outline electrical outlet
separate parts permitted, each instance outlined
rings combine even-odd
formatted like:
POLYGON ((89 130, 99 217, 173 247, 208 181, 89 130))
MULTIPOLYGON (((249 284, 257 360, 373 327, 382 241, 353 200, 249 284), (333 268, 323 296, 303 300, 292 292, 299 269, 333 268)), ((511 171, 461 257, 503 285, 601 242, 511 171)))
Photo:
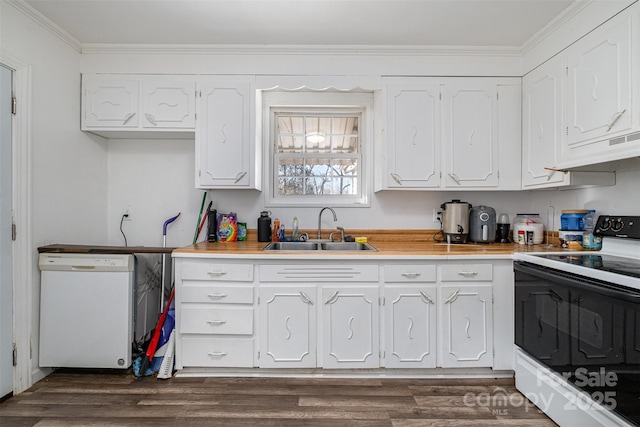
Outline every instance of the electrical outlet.
POLYGON ((434 208, 432 212, 433 217, 432 221, 435 223, 439 223, 439 217, 437 209, 434 208))
POLYGON ((123 216, 125 216, 123 220, 126 221, 132 221, 133 219, 133 211, 132 207, 128 205, 125 208, 123 211, 123 216))

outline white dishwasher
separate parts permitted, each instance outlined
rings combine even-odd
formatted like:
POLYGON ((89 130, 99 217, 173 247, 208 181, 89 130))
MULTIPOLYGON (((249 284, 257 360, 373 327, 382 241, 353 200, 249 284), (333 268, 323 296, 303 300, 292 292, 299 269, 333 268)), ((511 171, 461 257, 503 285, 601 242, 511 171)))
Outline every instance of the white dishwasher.
POLYGON ((114 255, 91 254, 41 253, 39 260, 41 275, 41 289, 39 365, 43 367, 110 368, 126 369, 131 365, 133 336, 134 286, 134 255, 114 255))

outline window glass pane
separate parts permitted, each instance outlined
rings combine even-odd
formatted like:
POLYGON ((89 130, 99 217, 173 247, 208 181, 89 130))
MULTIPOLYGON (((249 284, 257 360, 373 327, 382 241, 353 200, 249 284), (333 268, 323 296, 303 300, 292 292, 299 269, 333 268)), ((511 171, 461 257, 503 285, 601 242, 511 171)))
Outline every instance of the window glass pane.
POLYGON ((284 153, 301 152, 303 146, 304 140, 304 136, 302 135, 295 136, 291 135, 279 135, 277 139, 277 152, 284 153))
POLYGON ((334 117, 333 122, 333 127, 331 133, 333 134, 354 135, 358 135, 358 117, 334 117))
POLYGON ((334 153, 343 153, 352 154, 358 152, 358 137, 354 136, 334 135, 332 138, 332 145, 334 153))
POLYGON ((279 177, 278 180, 278 191, 279 195, 298 195, 302 194, 304 178, 289 178, 279 177))

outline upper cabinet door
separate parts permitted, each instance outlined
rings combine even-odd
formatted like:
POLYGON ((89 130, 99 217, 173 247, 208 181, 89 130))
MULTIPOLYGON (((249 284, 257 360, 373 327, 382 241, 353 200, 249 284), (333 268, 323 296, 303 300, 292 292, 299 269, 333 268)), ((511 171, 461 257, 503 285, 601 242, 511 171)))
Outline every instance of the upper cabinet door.
POLYGON ((162 81, 151 80, 143 82, 142 100, 143 104, 143 111, 142 124, 144 128, 186 129, 195 127, 195 82, 176 81, 164 80, 162 81))
POLYGON ((429 188, 440 187, 440 85, 433 80, 416 78, 389 78, 384 86, 386 93, 386 118, 387 158, 385 179, 388 188, 429 188))
POLYGON ((632 62, 632 14, 627 14, 621 19, 616 19, 595 30, 567 49, 567 78, 568 110, 566 135, 568 148, 600 139, 605 139, 628 132, 632 129, 633 117, 636 112, 632 110, 631 72, 632 62))
POLYGON ((83 117, 82 124, 83 128, 137 128, 139 123, 139 81, 131 79, 88 79, 83 79, 83 117))
POLYGON ((461 79, 457 81, 448 81, 443 86, 442 98, 443 120, 442 140, 444 153, 443 176, 445 187, 450 188, 473 187, 498 187, 498 151, 497 84, 494 80, 472 79, 461 79))
POLYGON ((555 58, 523 77, 523 133, 522 182, 523 188, 553 186, 563 183, 566 179, 564 172, 554 170, 559 165, 562 146, 562 75, 563 67, 559 58, 555 58))
POLYGON ((218 78, 214 81, 201 83, 198 91, 196 137, 196 188, 256 188, 256 178, 255 139, 254 84, 252 78, 235 77, 230 79, 218 78))

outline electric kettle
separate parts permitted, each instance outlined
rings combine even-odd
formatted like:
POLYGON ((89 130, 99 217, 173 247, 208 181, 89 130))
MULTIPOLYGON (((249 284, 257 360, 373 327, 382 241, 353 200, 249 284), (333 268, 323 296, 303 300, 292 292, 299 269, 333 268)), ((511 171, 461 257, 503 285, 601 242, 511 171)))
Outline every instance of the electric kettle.
POLYGON ((442 210, 442 230, 446 243, 466 243, 469 233, 469 213, 471 206, 471 204, 455 199, 450 202, 443 203, 441 206, 442 210))

